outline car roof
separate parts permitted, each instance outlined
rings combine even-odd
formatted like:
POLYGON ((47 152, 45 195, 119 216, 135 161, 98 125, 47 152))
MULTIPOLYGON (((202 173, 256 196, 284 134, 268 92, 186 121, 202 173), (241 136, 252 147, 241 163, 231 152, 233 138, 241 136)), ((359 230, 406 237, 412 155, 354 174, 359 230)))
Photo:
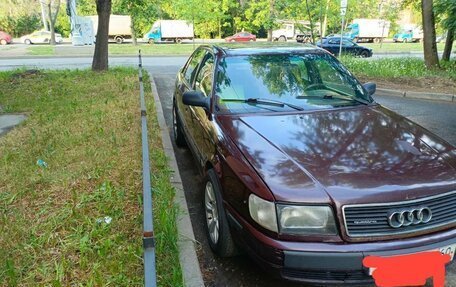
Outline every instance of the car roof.
POLYGON ((221 54, 227 56, 242 56, 264 54, 279 54, 302 53, 325 53, 325 51, 320 48, 313 45, 308 44, 292 43, 273 43, 269 42, 265 43, 231 43, 207 45, 202 46, 213 50, 217 54, 221 54))

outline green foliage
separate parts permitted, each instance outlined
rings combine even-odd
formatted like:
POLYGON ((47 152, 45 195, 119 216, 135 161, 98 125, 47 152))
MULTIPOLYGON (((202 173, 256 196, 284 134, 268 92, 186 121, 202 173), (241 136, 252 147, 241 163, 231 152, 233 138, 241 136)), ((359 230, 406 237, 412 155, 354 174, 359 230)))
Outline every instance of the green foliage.
POLYGON ((66 15, 65 11, 66 7, 65 5, 64 7, 62 7, 58 15, 57 14, 57 18, 55 26, 55 31, 58 33, 62 34, 63 37, 69 37, 71 32, 71 27, 70 18, 66 15))
POLYGON ((10 34, 14 37, 19 37, 26 34, 30 33, 36 30, 41 28, 41 20, 39 16, 35 14, 22 14, 14 16, 10 15, 6 16, 0 18, 0 30, 4 31, 10 34))

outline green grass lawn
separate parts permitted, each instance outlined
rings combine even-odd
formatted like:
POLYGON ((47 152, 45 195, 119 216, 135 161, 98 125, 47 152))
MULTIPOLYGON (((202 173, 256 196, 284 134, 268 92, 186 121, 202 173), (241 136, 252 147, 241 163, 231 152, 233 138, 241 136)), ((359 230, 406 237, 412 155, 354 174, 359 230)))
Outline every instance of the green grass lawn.
POLYGON ((441 69, 431 70, 425 67, 424 60, 417 58, 395 58, 367 59, 348 57, 342 57, 341 60, 346 67, 355 74, 369 77, 390 78, 395 78, 404 77, 408 78, 433 77, 445 78, 454 81, 456 80, 456 61, 444 62, 445 61, 440 61, 441 69))
MULTIPOLYGON (((142 245, 142 174, 138 76, 135 69, 112 69, 106 73, 95 73, 88 70, 72 71, 42 71, 37 74, 23 74, 19 71, 0 73, 0 104, 5 112, 21 112, 29 115, 27 120, 0 139, 0 286, 143 286, 142 245), (47 167, 37 165, 38 160, 46 161, 47 167), (113 218, 109 224, 105 222, 104 217, 113 218)), ((178 256, 176 220, 178 209, 173 203, 174 191, 170 183, 170 171, 162 148, 160 134, 149 82, 145 76, 153 188, 158 279, 159 286, 183 286, 178 256)))
MULTIPOLYGON (((364 46, 372 49, 374 53, 378 53, 405 52, 422 52, 423 50, 423 44, 422 42, 420 43, 383 43, 382 45, 374 43, 358 43, 358 45, 364 46)), ((444 47, 444 43, 438 43, 437 46, 439 52, 443 52, 444 47)), ((453 47, 454 51, 456 47, 456 41, 453 47)))
POLYGON ((182 44, 139 44, 135 46, 131 44, 109 44, 109 51, 110 55, 137 55, 140 48, 143 55, 190 55, 199 44, 194 45, 190 43, 182 44))
POLYGON ((27 47, 27 54, 30 55, 54 55, 55 53, 55 47, 50 45, 40 45, 34 46, 32 45, 27 47))

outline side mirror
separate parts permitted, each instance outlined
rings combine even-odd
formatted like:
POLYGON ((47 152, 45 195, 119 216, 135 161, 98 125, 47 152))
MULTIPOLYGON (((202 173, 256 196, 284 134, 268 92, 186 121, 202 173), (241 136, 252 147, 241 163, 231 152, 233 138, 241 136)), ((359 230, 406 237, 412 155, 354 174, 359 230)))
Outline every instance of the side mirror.
POLYGON ((205 108, 208 112, 210 109, 210 99, 204 96, 204 95, 201 91, 191 90, 193 91, 188 91, 184 92, 182 99, 183 103, 186 105, 193 106, 197 106, 205 108))
POLYGON ((376 89, 376 84, 371 82, 370 82, 363 84, 364 89, 366 90, 369 96, 371 96, 375 93, 376 89))

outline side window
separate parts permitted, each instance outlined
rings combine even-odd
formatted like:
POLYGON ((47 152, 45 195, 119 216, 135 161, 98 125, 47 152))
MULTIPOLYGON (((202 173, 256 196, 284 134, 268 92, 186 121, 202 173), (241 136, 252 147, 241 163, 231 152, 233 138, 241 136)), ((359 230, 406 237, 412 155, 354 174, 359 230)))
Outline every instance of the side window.
POLYGON ((210 96, 212 88, 212 87, 214 60, 213 56, 211 54, 207 54, 207 55, 203 61, 202 65, 196 78, 195 84, 195 88, 203 92, 203 93, 206 97, 210 96))
POLYGON ((186 69, 184 73, 184 77, 190 85, 192 84, 193 80, 195 77, 195 72, 196 74, 198 64, 200 63, 205 53, 205 51, 200 49, 201 50, 197 50, 190 60, 185 69, 186 69))
POLYGON ((351 47, 349 46, 354 46, 354 43, 348 40, 344 39, 343 40, 343 45, 347 46, 351 47))

